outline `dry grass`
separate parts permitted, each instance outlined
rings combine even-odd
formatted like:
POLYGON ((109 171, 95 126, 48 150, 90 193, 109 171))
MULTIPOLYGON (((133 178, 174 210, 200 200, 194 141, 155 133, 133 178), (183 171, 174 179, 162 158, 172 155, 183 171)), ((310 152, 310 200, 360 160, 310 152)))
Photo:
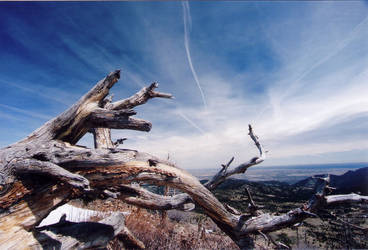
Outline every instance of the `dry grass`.
MULTIPOLYGON (((73 205, 95 210, 104 211, 115 211, 130 212, 130 215, 126 216, 126 226, 138 240, 142 241, 147 249, 239 249, 231 239, 227 236, 205 215, 193 212, 185 212, 174 210, 168 211, 167 218, 163 220, 160 212, 142 209, 127 204, 119 200, 108 199, 110 200, 96 200, 84 205, 81 201, 72 201, 73 205)), ((354 246, 359 246, 356 248, 366 248, 367 236, 359 236, 354 230, 351 235, 344 235, 344 230, 331 227, 327 221, 324 222, 319 219, 308 219, 299 229, 299 241, 297 241, 296 229, 287 228, 270 234, 273 238, 284 243, 289 243, 293 248, 300 249, 322 249, 334 246, 336 248, 343 248, 355 241, 354 246), (285 242, 285 238, 289 239, 292 242, 285 242), (280 237, 281 234, 287 237, 280 237)), ((273 249, 276 247, 262 237, 259 235, 254 237, 255 243, 255 249, 273 249)), ((133 249, 130 247, 121 243, 126 240, 116 240, 112 241, 108 249, 133 249)), ((365 226, 366 219, 360 223, 353 222, 361 226, 365 226)), ((337 214, 344 214, 342 210, 337 214)), ((96 221, 102 218, 95 218, 96 221)))
MULTIPOLYGON (((220 231, 217 227, 208 217, 194 213, 183 212, 174 210, 168 212, 168 218, 162 219, 160 212, 148 210, 129 205, 119 200, 110 199, 108 200, 97 200, 84 204, 80 201, 76 201, 72 202, 74 206, 103 211, 112 211, 131 212, 126 218, 126 225, 135 237, 144 243, 146 249, 223 249, 239 249, 235 243, 227 236, 220 231), (205 229, 213 231, 213 233, 206 233, 205 229)), ((125 246, 117 240, 111 242, 108 248, 115 250, 127 248, 132 249, 128 246, 125 246)))
POLYGON ((212 233, 205 233, 205 228, 199 227, 195 224, 191 224, 185 221, 175 222, 169 219, 162 219, 159 214, 154 214, 144 209, 136 209, 127 217, 126 224, 127 226, 137 238, 144 242, 146 249, 239 249, 228 236, 222 234, 212 233))

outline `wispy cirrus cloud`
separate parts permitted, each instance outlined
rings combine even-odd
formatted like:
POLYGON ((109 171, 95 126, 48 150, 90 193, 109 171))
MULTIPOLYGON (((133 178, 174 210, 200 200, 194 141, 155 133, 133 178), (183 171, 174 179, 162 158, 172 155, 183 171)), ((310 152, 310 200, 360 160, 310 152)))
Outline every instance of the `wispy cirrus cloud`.
POLYGON ((26 110, 12 106, 3 104, 0 104, 0 107, 4 108, 17 113, 39 119, 46 120, 50 119, 51 117, 47 115, 46 115, 40 113, 27 110, 26 110))
MULTIPOLYGON (((0 17, 2 25, 17 31, 11 35, 3 32, 0 57, 5 58, 11 55, 15 60, 0 65, 7 70, 7 80, 14 78, 15 68, 24 67, 29 81, 15 81, 21 91, 38 90, 38 85, 25 85, 24 82, 37 82, 50 88, 81 95, 110 70, 122 68, 122 78, 111 91, 116 94, 115 99, 127 97, 153 81, 160 82, 160 90, 174 94, 175 100, 153 100, 137 109, 139 117, 152 121, 153 127, 149 134, 135 131, 113 131, 113 138, 128 137, 125 146, 153 153, 165 158, 168 153, 183 168, 198 168, 215 167, 234 155, 239 163, 258 153, 247 134, 247 124, 251 123, 269 153, 267 165, 281 164, 312 163, 347 161, 367 161, 366 153, 368 146, 362 138, 368 133, 366 125, 368 105, 365 95, 367 90, 368 49, 367 6, 361 2, 301 2, 297 4, 290 2, 190 2, 161 2, 158 7, 149 3, 119 3, 66 6, 62 4, 58 7, 32 5, 43 22, 37 29, 29 25, 33 19, 25 13, 20 15, 10 9, 0 17), (56 34, 47 24, 52 15, 59 29, 56 34), (10 36, 12 41, 16 41, 17 46, 4 42, 10 36), (32 56, 34 63, 29 65, 28 53, 32 56), (39 60, 35 59, 34 54, 38 54, 39 60)), ((34 93, 32 100, 24 94, 24 102, 16 106, 23 109, 32 104, 32 111, 38 107, 41 114, 50 114, 50 110, 45 105, 48 93, 34 93)), ((68 103, 70 99, 61 94, 54 97, 68 103)), ((7 97, 4 93, 2 104, 7 105, 7 97)), ((8 94, 16 95, 7 87, 8 94)), ((60 105, 59 110, 63 110, 65 105, 60 105)), ((90 139, 82 139, 88 144, 90 139)))
MULTIPOLYGON (((205 159, 211 158, 213 162, 223 162, 234 153, 238 160, 246 159, 256 153, 251 142, 246 134, 246 124, 255 122, 255 129, 270 152, 269 164, 281 164, 297 162, 298 157, 313 163, 355 160, 359 162, 358 158, 346 157, 349 152, 368 150, 367 144, 355 137, 365 133, 366 129, 362 125, 349 132, 351 136, 338 136, 344 127, 338 125, 354 119, 355 115, 363 114, 368 109, 365 96, 367 78, 366 74, 367 60, 360 53, 367 54, 367 50, 359 46, 367 41, 366 17, 362 11, 360 18, 346 19, 343 27, 339 26, 330 31, 334 36, 323 36, 323 40, 316 44, 313 39, 322 39, 318 36, 324 27, 319 28, 315 20, 321 21, 325 13, 327 6, 311 6, 305 10, 306 20, 300 20, 295 23, 295 30, 283 30, 284 39, 307 32, 310 39, 308 43, 302 42, 298 45, 291 46, 288 55, 282 55, 278 71, 264 78, 260 77, 264 95, 257 92, 243 92, 241 81, 245 84, 255 85, 247 79, 249 74, 260 74, 260 71, 243 72, 223 74, 221 69, 213 68, 211 72, 203 61, 198 65, 203 69, 199 79, 207 91, 208 106, 206 113, 189 104, 179 108, 206 133, 199 134, 186 130, 160 131, 141 149, 149 151, 154 148, 156 153, 165 156, 169 147, 172 156, 185 167, 214 166, 205 159), (331 153, 341 152, 344 157, 339 158, 331 153), (308 31, 298 29, 301 22, 311 22, 301 25, 308 31), (272 81, 272 83, 265 83, 261 81, 272 81), (322 141, 327 137, 329 141, 322 141), (308 55, 302 54, 307 51, 308 55), (333 47, 327 45, 332 43, 333 47), (332 142, 333 146, 328 147, 332 142)), ((343 7, 335 6, 334 13, 326 17, 325 22, 339 14, 343 7)), ((274 24, 269 23, 265 25, 265 32, 275 29, 274 24)), ((196 46, 196 53, 204 54, 196 46)), ((132 147, 140 147, 138 140, 132 147)), ((361 161, 368 160, 360 155, 361 161)), ((171 115, 166 119, 174 119, 171 115)), ((229 68, 228 64, 222 68, 229 68)), ((272 40, 269 45, 273 47, 272 40)), ((287 15, 282 18, 287 20, 287 15)), ((295 43, 300 42, 296 38, 295 43)))

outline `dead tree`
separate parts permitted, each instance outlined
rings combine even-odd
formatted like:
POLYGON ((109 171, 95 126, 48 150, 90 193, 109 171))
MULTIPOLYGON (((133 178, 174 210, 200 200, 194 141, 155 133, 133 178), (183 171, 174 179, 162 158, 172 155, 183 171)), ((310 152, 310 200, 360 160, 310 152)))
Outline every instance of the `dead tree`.
POLYGON ((170 94, 156 92, 157 84, 153 84, 127 99, 115 102, 106 99, 110 89, 120 79, 120 71, 115 71, 100 81, 76 103, 63 113, 48 122, 24 139, 0 150, 0 247, 9 249, 50 247, 49 246, 89 248, 105 246, 109 240, 125 231, 124 220, 121 214, 113 214, 99 222, 73 223, 62 220, 55 225, 43 229, 36 226, 54 209, 72 199, 87 196, 93 198, 110 195, 132 204, 153 209, 191 209, 194 203, 202 207, 206 214, 241 248, 253 248, 253 241, 251 235, 258 234, 266 235, 270 232, 293 225, 314 214, 321 207, 340 202, 356 202, 367 201, 368 197, 354 194, 327 196, 328 178, 321 179, 316 194, 308 203, 285 214, 278 216, 255 211, 256 206, 251 200, 252 211, 243 214, 227 205, 221 204, 211 192, 229 176, 245 172, 249 167, 260 163, 266 158, 262 147, 249 125, 249 134, 261 154, 229 171, 232 160, 221 169, 210 181, 203 185, 193 176, 166 160, 160 159, 149 154, 128 149, 118 149, 112 144, 108 129, 130 129, 142 131, 151 131, 151 122, 132 117, 137 113, 131 109, 155 97, 171 98, 170 94), (181 190, 185 193, 172 196, 165 196, 152 193, 132 183, 143 182, 160 186, 165 185, 181 190), (96 143, 96 150, 75 145, 88 131, 95 132, 95 138, 105 138, 96 143))

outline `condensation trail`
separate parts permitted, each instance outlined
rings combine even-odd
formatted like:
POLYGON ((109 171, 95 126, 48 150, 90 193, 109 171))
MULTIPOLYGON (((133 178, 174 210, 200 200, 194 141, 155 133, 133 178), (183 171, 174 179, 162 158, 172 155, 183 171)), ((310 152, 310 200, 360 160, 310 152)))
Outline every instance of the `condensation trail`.
POLYGON ((5 108, 12 111, 22 114, 27 115, 31 117, 43 120, 47 120, 51 119, 51 117, 47 115, 42 114, 37 112, 34 112, 30 111, 15 107, 3 104, 0 104, 0 107, 5 108))
POLYGON ((179 111, 176 113, 180 116, 195 128, 203 134, 205 134, 205 132, 195 123, 185 115, 179 111))
POLYGON ((187 57, 191 71, 193 75, 195 81, 199 89, 201 96, 205 109, 207 109, 207 104, 205 98, 204 93, 199 82, 198 77, 194 68, 193 65, 190 52, 189 45, 189 37, 188 32, 191 28, 191 19, 189 5, 188 1, 183 1, 182 4, 183 8, 184 28, 184 43, 187 57))
POLYGON ((300 82, 303 78, 317 68, 337 54, 347 46, 352 40, 356 38, 357 34, 359 33, 361 29, 367 26, 368 19, 367 15, 362 21, 358 23, 348 35, 339 43, 337 45, 333 50, 324 57, 320 59, 309 68, 306 70, 294 81, 295 83, 291 85, 292 86, 285 90, 287 91, 283 91, 283 93, 280 99, 282 99, 289 95, 290 93, 302 85, 300 82))
POLYGON ((300 81, 307 75, 337 54, 347 46, 351 43, 352 40, 356 38, 360 31, 367 26, 368 20, 368 14, 365 18, 356 25, 354 27, 350 33, 340 42, 337 45, 334 49, 325 56, 321 58, 315 63, 308 68, 298 76, 296 80, 287 87, 282 89, 282 93, 281 93, 276 97, 271 95, 271 99, 274 98, 273 104, 268 104, 266 108, 271 106, 274 111, 275 116, 275 110, 280 110, 280 104, 283 100, 300 87, 304 85, 300 81))
POLYGON ((42 97, 42 98, 49 99, 53 101, 57 102, 66 106, 70 106, 71 104, 71 103, 61 98, 55 98, 55 96, 59 96, 61 95, 63 91, 59 90, 62 92, 60 93, 58 93, 59 89, 55 89, 49 88, 47 89, 53 90, 55 93, 52 95, 51 95, 44 91, 43 92, 33 88, 29 88, 24 86, 24 82, 23 85, 18 83, 12 82, 8 82, 0 81, 0 85, 6 84, 6 85, 17 88, 23 91, 30 92, 30 93, 35 94, 42 97))
POLYGON ((145 86, 139 78, 140 77, 138 77, 134 74, 128 71, 129 70, 124 70, 124 72, 127 76, 133 80, 133 84, 134 83, 140 87, 142 88, 145 87, 145 86))

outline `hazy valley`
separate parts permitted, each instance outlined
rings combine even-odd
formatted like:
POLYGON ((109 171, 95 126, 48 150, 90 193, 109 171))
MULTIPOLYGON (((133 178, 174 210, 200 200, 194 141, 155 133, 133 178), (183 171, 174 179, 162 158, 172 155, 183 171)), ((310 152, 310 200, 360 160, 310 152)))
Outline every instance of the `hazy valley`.
MULTIPOLYGON (((252 168, 249 168, 245 174, 234 176, 234 178, 241 179, 258 182, 259 181, 278 181, 293 184, 297 182, 307 178, 311 176, 325 174, 340 175, 350 170, 355 170, 361 168, 368 167, 368 163, 340 163, 338 164, 300 165, 290 166, 264 166, 260 165, 252 168)), ((214 168, 212 169, 189 169, 188 171, 192 174, 200 179, 208 179, 218 172, 219 169, 214 168)))

